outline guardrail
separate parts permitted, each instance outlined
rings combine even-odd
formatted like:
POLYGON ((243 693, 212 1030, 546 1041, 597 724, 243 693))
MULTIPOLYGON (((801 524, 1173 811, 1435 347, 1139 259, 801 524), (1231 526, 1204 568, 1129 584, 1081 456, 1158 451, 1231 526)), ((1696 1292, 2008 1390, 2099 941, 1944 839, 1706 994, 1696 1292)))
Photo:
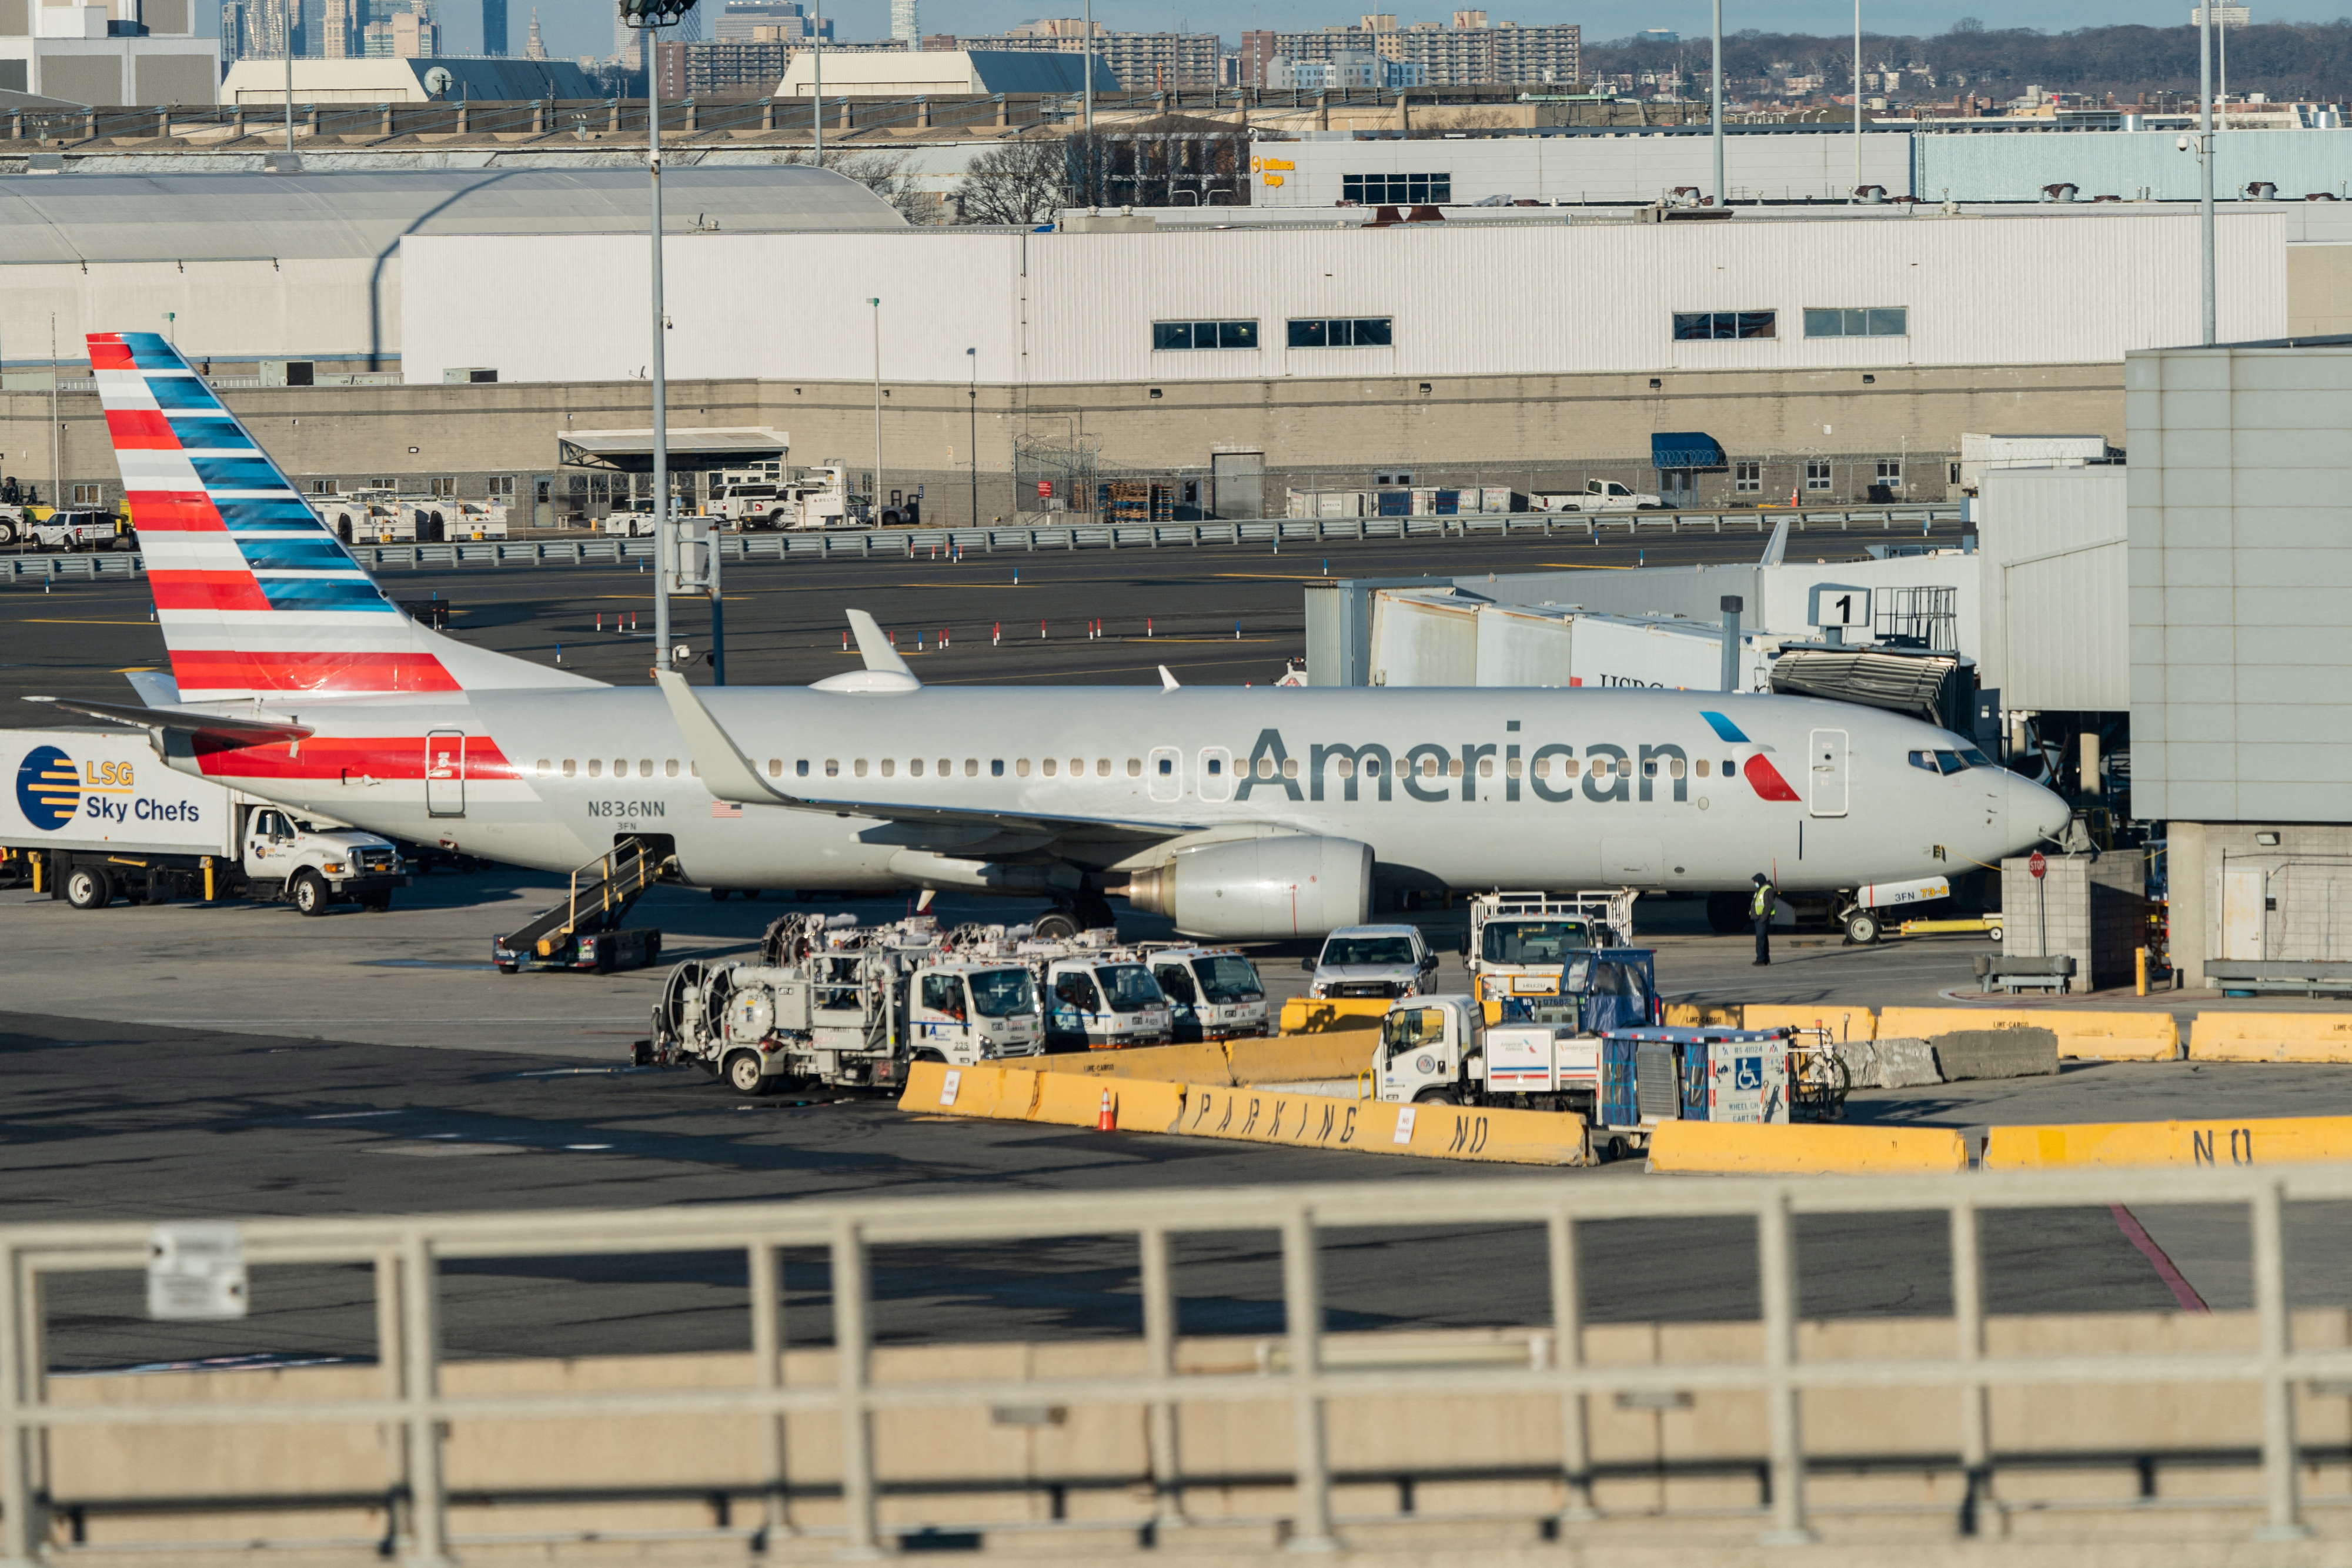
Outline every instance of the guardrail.
MULTIPOLYGON (((1332 1400, 1538 1396, 1560 1400, 1559 1462, 1541 1470, 1569 1500, 1545 1521, 1593 1518, 1590 1402, 1608 1396, 1664 1407, 1721 1390, 1763 1399, 1764 1540, 1807 1539, 1809 1469, 1837 1451, 1801 1420, 1802 1397, 1837 1391, 1940 1391, 1957 1403, 1958 1451, 1913 1468, 1959 1469, 1968 1487, 1956 1528, 1970 1532, 1997 1469, 2021 1461, 1991 1443, 1990 1392, 2040 1385, 2247 1385, 2259 1391, 2259 1500, 2264 1535, 2301 1531, 2295 1385, 2340 1396, 2352 1374, 2352 1348, 2296 1348, 2287 1308, 2285 1202, 2352 1200, 2352 1166, 2216 1168, 2063 1171, 1940 1176, 1629 1182, 1402 1180, 1346 1185, 677 1207, 623 1212, 255 1220, 241 1226, 243 1255, 252 1265, 372 1265, 381 1391, 373 1396, 238 1400, 215 1386, 184 1400, 54 1402, 45 1381, 43 1285, 67 1273, 136 1270, 149 1261, 150 1230, 126 1222, 0 1228, 0 1561, 32 1562, 60 1498, 46 1472, 58 1434, 194 1428, 226 1440, 250 1427, 383 1427, 401 1556, 437 1563, 451 1542, 444 1446, 469 1422, 574 1422, 669 1416, 754 1418, 763 1431, 758 1484, 771 1531, 838 1529, 849 1555, 872 1555, 883 1539, 873 1423, 886 1412, 1120 1406, 1147 1412, 1142 1484, 1159 1501, 1138 1518, 1089 1514, 1083 1528, 1150 1530, 1179 1509, 1184 1487, 1236 1483, 1187 1473, 1175 1431, 1177 1407, 1274 1406, 1289 1422, 1289 1471, 1249 1483, 1288 1489, 1292 1547, 1334 1544, 1333 1470, 1325 1422, 1332 1400), (751 1372, 741 1385, 658 1386, 635 1373, 625 1386, 457 1395, 444 1389, 438 1329, 441 1266, 454 1260, 739 1252, 749 1265, 751 1372), (2004 1209, 2182 1203, 2242 1205, 2251 1216, 2255 1345, 2165 1351, 2166 1335, 2113 1335, 2113 1353, 2026 1354, 1989 1352, 1979 1217, 2004 1209), (873 1252, 899 1246, 983 1247, 1104 1236, 1129 1238, 1139 1259, 1140 1345, 1091 1363, 1129 1370, 1061 1376, 961 1375, 927 1355, 874 1377, 873 1252), (1325 1352, 1322 1252, 1331 1230, 1458 1228, 1467 1213, 1487 1228, 1524 1225, 1542 1232, 1550 1313, 1524 1359, 1442 1365, 1325 1352), (1589 1360, 1579 1228, 1599 1221, 1710 1218, 1753 1222, 1762 1333, 1756 1354, 1675 1363, 1589 1360), (1799 1216, 1943 1214, 1950 1247, 1950 1354, 1899 1356, 1871 1337, 1854 1358, 1809 1359, 1800 1353, 1799 1216), (1286 1331, 1255 1364, 1180 1371, 1170 1242, 1180 1234, 1276 1232, 1286 1331), (803 1385, 787 1379, 779 1261, 783 1249, 823 1249, 831 1263, 833 1375, 803 1385), (783 1420, 793 1414, 838 1423, 838 1455, 824 1454, 840 1526, 794 1526, 790 1508, 821 1490, 796 1481, 783 1420)), ((898 1479, 892 1528, 911 1530, 920 1480, 898 1479)), ((315 1503, 293 1493, 258 1503, 242 1493, 222 1499, 223 1511, 315 1503)), ((709 1468, 707 1496, 728 1490, 718 1454, 667 1458, 709 1468)), ((955 1477, 940 1475, 933 1491, 955 1496, 955 1477)))
MULTIPOLYGON (((859 529, 720 535, 721 558, 737 560, 912 559, 936 551, 1021 552, 1455 538, 1526 535, 1597 538, 1609 534, 1766 532, 1785 518, 1795 531, 1905 531, 1960 520, 1956 505, 1810 511, 1655 512, 1584 516, 1559 514, 1480 514, 1454 517, 1297 518, 1181 523, 859 529)), ((599 536, 579 538, 352 546, 361 563, 374 570, 610 564, 652 559, 652 538, 599 536)), ((91 580, 135 575, 145 569, 141 556, 105 554, 0 556, 0 582, 91 580)))

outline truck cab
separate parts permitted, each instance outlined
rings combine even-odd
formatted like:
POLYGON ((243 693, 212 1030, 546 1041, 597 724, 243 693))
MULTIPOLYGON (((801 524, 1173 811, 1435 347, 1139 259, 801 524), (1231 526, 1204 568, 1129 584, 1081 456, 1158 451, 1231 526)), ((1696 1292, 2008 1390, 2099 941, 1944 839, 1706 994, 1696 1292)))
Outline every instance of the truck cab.
POLYGON ((394 845, 377 835, 352 829, 320 830, 278 807, 268 806, 255 809, 247 821, 241 848, 241 862, 247 890, 253 897, 289 902, 307 917, 326 915, 336 903, 352 902, 373 913, 389 909, 392 891, 410 882, 394 845))
POLYGON ((1129 956, 1086 954, 1054 959, 1047 964, 1044 1008, 1046 1050, 1055 1051, 1112 1049, 1168 1043, 1171 1024, 1170 1001, 1147 967, 1129 956))
POLYGON ((1248 958, 1232 947, 1162 947, 1145 950, 1152 975, 1171 1004, 1171 1034, 1176 1041, 1220 1040, 1260 1035, 1265 1031, 1268 1011, 1263 983, 1248 958))
POLYGON ((952 1066, 966 1066, 987 1061, 1043 1054, 1044 1045, 1034 980, 1028 969, 1017 964, 947 960, 919 969, 911 978, 907 1037, 915 1060, 938 1060, 952 1066))
POLYGON ((1379 1049, 1374 1066, 1378 1100, 1395 1103, 1434 1102, 1464 1104, 1484 1091, 1483 1021, 1474 998, 1465 995, 1418 997, 1398 1002, 1382 1019, 1379 1049))
POLYGON ((1538 1011, 1525 1016, 1531 1020, 1543 1019, 1542 1001, 1561 992, 1563 974, 1575 961, 1602 949, 1629 947, 1633 933, 1632 909, 1637 890, 1625 889, 1609 894, 1563 895, 1504 892, 1478 895, 1471 901, 1469 932, 1462 947, 1471 974, 1471 991, 1482 1001, 1488 1022, 1497 1021, 1512 998, 1536 999, 1538 1011))

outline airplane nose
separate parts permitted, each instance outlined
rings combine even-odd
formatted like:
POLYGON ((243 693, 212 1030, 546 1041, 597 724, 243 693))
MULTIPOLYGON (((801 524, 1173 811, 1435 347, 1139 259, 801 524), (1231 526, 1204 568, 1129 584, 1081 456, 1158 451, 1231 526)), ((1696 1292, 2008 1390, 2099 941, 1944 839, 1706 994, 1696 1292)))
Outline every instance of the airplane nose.
POLYGON ((2011 774, 2008 780, 2007 817, 2012 841, 2022 850, 2061 835, 2071 819, 2071 809, 2061 796, 2042 786, 2011 774))

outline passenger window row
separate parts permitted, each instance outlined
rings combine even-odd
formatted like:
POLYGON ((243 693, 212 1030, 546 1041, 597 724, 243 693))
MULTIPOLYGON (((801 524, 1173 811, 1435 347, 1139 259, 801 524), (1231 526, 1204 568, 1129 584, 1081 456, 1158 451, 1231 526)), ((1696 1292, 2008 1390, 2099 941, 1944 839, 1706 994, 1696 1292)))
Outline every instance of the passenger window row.
MULTIPOLYGON (((677 758, 667 758, 658 763, 650 758, 639 758, 634 763, 635 777, 650 779, 657 776, 674 779, 682 776, 699 778, 698 767, 689 760, 682 765, 677 758)), ((537 777, 545 778, 560 775, 567 779, 580 776, 583 766, 577 758, 565 758, 558 763, 549 758, 537 759, 534 770, 537 777)), ((596 779, 604 778, 608 765, 603 758, 590 758, 583 764, 586 778, 596 779)), ((611 777, 617 779, 632 777, 632 762, 627 758, 614 758, 609 764, 611 777)))
MULTIPOLYGON (((584 763, 567 758, 559 762, 541 758, 534 766, 537 777, 600 778, 637 778, 699 777, 698 765, 676 759, 587 758, 584 763)), ((1601 755, 1581 763, 1573 757, 1537 757, 1530 768, 1521 758, 1509 758, 1500 770, 1508 778, 1575 778, 1586 766, 1597 779, 1634 772, 1635 763, 1601 755)), ((1113 758, 1046 758, 1034 762, 1034 772, 1045 778, 1071 777, 1113 778, 1113 758)), ((1912 751, 1911 766, 1945 773, 1993 765, 1980 751, 1912 751)), ((908 777, 981 777, 981 758, 915 758, 903 763, 908 777)), ((1261 779, 1301 778, 1299 759, 1259 757, 1254 772, 1261 779)), ((1421 778, 1463 777, 1464 760, 1423 754, 1417 768, 1421 778)), ((854 758, 849 765, 850 776, 895 778, 901 764, 895 758, 854 758)), ((1649 759, 1638 765, 1645 777, 1685 778, 1687 764, 1679 757, 1649 759)), ((1341 779, 1355 777, 1360 767, 1355 758, 1334 758, 1334 772, 1341 779)), ((801 758, 790 765, 793 778, 810 778, 820 764, 801 758)), ((1175 758, 1164 755, 1154 758, 1154 771, 1162 779, 1175 775, 1175 758)), ((1496 758, 1485 756, 1477 760, 1476 777, 1493 779, 1498 771, 1496 758)), ((1124 776, 1141 779, 1146 769, 1143 758, 1129 757, 1124 760, 1124 776)), ((1366 778, 1377 778, 1384 771, 1381 758, 1364 758, 1360 769, 1366 778)), ((786 777, 786 759, 770 757, 764 766, 770 779, 786 777)), ((842 777, 842 759, 826 758, 821 763, 823 778, 842 777)), ((1012 759, 1010 768, 1015 778, 1032 777, 1031 758, 1012 759)), ((1008 770, 1007 759, 994 758, 986 763, 988 777, 1003 778, 1008 770)), ((1203 771, 1213 777, 1224 773, 1223 758, 1207 757, 1203 771)), ((1688 765, 1703 779, 1716 769, 1708 758, 1688 765)), ((1720 776, 1728 779, 1738 772, 1735 759, 1724 759, 1719 766, 1720 776)), ((1398 777, 1412 769, 1409 760, 1401 757, 1393 765, 1398 777)), ((1247 775, 1251 766, 1245 759, 1233 765, 1234 773, 1247 775)))

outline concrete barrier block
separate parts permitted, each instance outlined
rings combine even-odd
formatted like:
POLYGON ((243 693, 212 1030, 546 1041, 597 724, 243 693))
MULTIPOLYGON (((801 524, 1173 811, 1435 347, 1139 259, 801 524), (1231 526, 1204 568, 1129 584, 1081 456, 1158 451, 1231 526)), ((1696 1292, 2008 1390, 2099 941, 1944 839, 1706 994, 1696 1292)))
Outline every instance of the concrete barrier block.
POLYGON ((2214 1121, 2008 1126, 1991 1128, 1982 1162, 1986 1169, 2162 1165, 2240 1166, 2352 1160, 2352 1116, 2214 1121))
POLYGON ((1196 1042, 1182 1044, 1061 1053, 1044 1059, 1028 1059, 1040 1070, 1078 1076, 1152 1079, 1181 1082, 1229 1081, 1230 1070, 1225 1047, 1220 1043, 1196 1042))
POLYGON ((1738 1004, 1686 1003, 1667 1003, 1664 1008, 1664 1023, 1666 1027, 1685 1028, 1718 1027, 1727 1028, 1744 1028, 1744 1008, 1738 1004))
POLYGON ((1943 1082, 2053 1075, 2058 1071, 2057 1037, 2051 1030, 2034 1026, 1954 1030, 1930 1038, 1937 1069, 1943 1082))
POLYGON ((1364 1030, 1345 1030, 1328 1033, 1232 1040, 1223 1047, 1230 1080, 1237 1085, 1324 1080, 1351 1080, 1373 1065, 1378 1051, 1378 1036, 1364 1030))
POLYGON ((1883 1028, 1868 1008, 1842 1004, 1748 1004, 1744 1008, 1741 1027, 1752 1030, 1766 1030, 1788 1027, 1825 1030, 1833 1042, 1874 1040, 1883 1028))
POLYGON ((2188 1053, 2192 1061, 2335 1062, 2352 1062, 2352 1014, 2201 1012, 2193 1020, 2188 1053))
POLYGON ((1655 1171, 1685 1174, 1947 1173, 1967 1169, 1966 1144, 1958 1130, 1843 1125, 1733 1124, 1675 1121, 1658 1124, 1653 1134, 1649 1161, 1655 1171))
POLYGON ((1279 1024, 1284 1035, 1377 1028, 1392 1004, 1387 998, 1293 998, 1284 1003, 1279 1024))
POLYGON ((1927 1040, 1916 1039, 1884 1039, 1873 1041, 1853 1041, 1837 1046, 1838 1056, 1846 1065, 1852 1088, 1900 1088, 1941 1083, 1933 1051, 1927 1040))
POLYGON ((2179 1030, 2169 1013, 2156 1011, 2086 1011, 2065 1008, 2032 1009, 1889 1007, 1880 1012, 1879 1031, 1882 1035, 1931 1038, 1955 1030, 2023 1028, 2046 1029, 2056 1037, 2061 1058, 2118 1061, 2171 1061, 2179 1055, 2179 1030))

